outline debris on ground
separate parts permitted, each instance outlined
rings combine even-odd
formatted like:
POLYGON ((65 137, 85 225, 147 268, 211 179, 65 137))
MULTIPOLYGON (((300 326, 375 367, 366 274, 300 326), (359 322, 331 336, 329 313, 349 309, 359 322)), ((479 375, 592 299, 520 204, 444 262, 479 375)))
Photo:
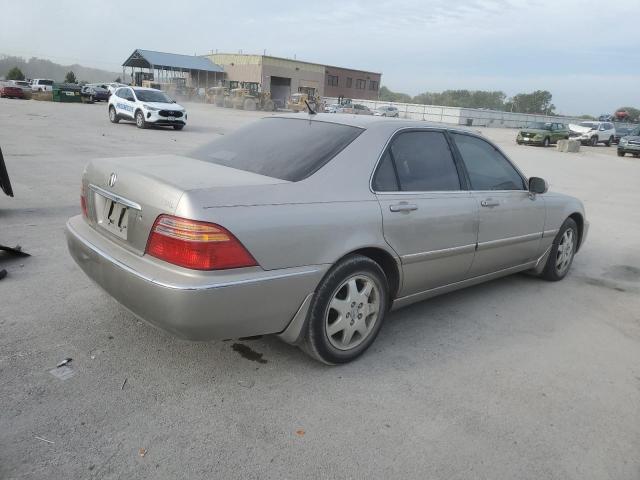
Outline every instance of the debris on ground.
POLYGON ((237 352, 243 357, 248 360, 256 362, 263 364, 267 364, 267 360, 262 358, 263 354, 258 352, 254 350, 248 346, 240 343, 235 343, 232 345, 232 349, 237 352))
POLYGON ((297 436, 301 437, 305 435, 305 431, 302 429, 300 429, 295 432, 297 436))
POLYGON ((147 451, 145 448, 140 448, 138 452, 138 453, 140 457, 144 457, 146 455, 147 451))
POLYGON ((19 244, 14 247, 10 247, 2 245, 0 245, 0 251, 5 251, 10 254, 15 256, 22 257, 27 257, 31 255, 27 253, 23 251, 22 252, 22 248, 19 244))
POLYGON ((239 383, 237 384, 245 388, 251 388, 254 386, 255 382, 252 380, 245 381, 241 380, 237 382, 239 383))
POLYGON ((57 368, 67 365, 72 362, 72 358, 65 358, 65 359, 57 364, 56 367, 57 368))
POLYGON ((42 441, 50 444, 54 444, 54 442, 39 436, 35 435, 34 434, 34 438, 35 438, 42 441))
POLYGON ((123 390, 125 385, 127 382, 128 378, 125 378, 121 386, 121 390, 123 390))

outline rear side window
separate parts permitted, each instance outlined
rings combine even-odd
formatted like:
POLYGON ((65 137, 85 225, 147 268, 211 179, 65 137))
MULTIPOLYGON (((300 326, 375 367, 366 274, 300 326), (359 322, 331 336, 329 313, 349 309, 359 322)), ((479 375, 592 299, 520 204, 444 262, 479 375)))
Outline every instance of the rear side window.
POLYGON ((346 125, 303 119, 267 118, 258 121, 231 134, 218 139, 192 152, 190 156, 204 161, 293 182, 299 181, 311 175, 331 160, 361 134, 363 129, 346 125))
POLYGON ((401 134, 395 137, 384 156, 378 169, 373 184, 376 191, 393 191, 399 189, 403 191, 453 191, 460 190, 460 184, 457 170, 444 133, 438 132, 414 131, 401 134))
POLYGON ((468 135, 452 133, 452 136, 461 155, 469 175, 472 189, 477 191, 490 190, 526 190, 524 180, 513 166, 498 150, 489 143, 482 139, 468 135))

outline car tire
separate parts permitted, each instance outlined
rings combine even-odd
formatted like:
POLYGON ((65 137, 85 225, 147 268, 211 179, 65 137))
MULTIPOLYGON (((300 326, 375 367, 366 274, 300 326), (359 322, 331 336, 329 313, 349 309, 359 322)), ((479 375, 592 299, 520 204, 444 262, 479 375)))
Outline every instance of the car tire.
POLYGON ((135 114, 135 122, 137 127, 141 129, 144 129, 148 127, 144 118, 144 114, 142 110, 138 110, 135 114))
POLYGON ((115 107, 111 106, 109 108, 109 118, 112 124, 113 123, 119 123, 120 118, 119 117, 116 112, 115 107))
POLYGON ((183 129, 184 127, 184 125, 174 125, 173 128, 174 130, 178 130, 179 131, 183 129))
POLYGON ((592 136, 590 140, 590 144, 592 147, 596 147, 598 143, 599 140, 597 136, 592 136))
POLYGON ((93 96, 91 94, 89 97, 89 103, 92 103, 92 105, 95 101, 93 96))
POLYGON ((623 151, 617 151, 617 156, 619 157, 623 157, 625 156, 625 152, 623 151))
POLYGON ((607 147, 611 146, 611 145, 613 142, 613 136, 610 136, 608 140, 604 142, 607 147))
POLYGON ((546 148, 547 147, 549 147, 551 142, 549 137, 545 137, 543 141, 543 142, 542 146, 546 148))
POLYGON ((540 276, 549 281, 558 281, 563 279, 569 271, 574 258, 578 243, 578 228, 576 222, 571 218, 567 218, 559 230, 552 244, 550 252, 544 269, 540 276))
POLYGON ((388 309, 389 301, 389 293, 388 281, 382 268, 370 258, 360 255, 351 255, 340 261, 328 272, 320 283, 314 295, 309 308, 304 341, 301 346, 304 351, 312 357, 326 364, 332 365, 350 362, 362 354, 371 346, 380 330, 388 309))

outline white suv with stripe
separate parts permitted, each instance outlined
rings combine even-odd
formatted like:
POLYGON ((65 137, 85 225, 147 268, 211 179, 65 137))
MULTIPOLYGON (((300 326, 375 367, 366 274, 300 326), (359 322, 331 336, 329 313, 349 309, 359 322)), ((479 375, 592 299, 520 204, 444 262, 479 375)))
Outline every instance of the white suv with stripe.
POLYGON ((176 130, 181 130, 186 125, 187 117, 186 109, 178 104, 162 91, 156 89, 126 86, 119 88, 110 96, 108 104, 109 118, 112 123, 117 123, 121 120, 135 121, 138 128, 145 128, 152 125, 165 126, 172 126, 176 130))

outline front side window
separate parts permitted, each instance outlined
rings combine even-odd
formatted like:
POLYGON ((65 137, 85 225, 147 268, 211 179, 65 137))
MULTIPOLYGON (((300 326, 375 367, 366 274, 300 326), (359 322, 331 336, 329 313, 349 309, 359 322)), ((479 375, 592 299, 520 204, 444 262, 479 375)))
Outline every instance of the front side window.
POLYGON ((457 170, 447 141, 443 133, 437 132, 414 131, 399 134, 393 141, 385 154, 375 175, 373 184, 376 191, 393 191, 397 190, 418 192, 425 191, 460 191, 460 184, 457 170))
POLYGON ((192 152, 191 157, 204 161, 279 179, 295 182, 310 176, 331 160, 359 136, 363 130, 357 127, 327 122, 285 118, 265 118, 238 130, 230 135, 226 135, 192 152))
POLYGON ((472 189, 477 191, 492 190, 526 190, 525 181, 511 164, 493 145, 482 139, 464 134, 452 133, 452 136, 468 172, 472 189))

